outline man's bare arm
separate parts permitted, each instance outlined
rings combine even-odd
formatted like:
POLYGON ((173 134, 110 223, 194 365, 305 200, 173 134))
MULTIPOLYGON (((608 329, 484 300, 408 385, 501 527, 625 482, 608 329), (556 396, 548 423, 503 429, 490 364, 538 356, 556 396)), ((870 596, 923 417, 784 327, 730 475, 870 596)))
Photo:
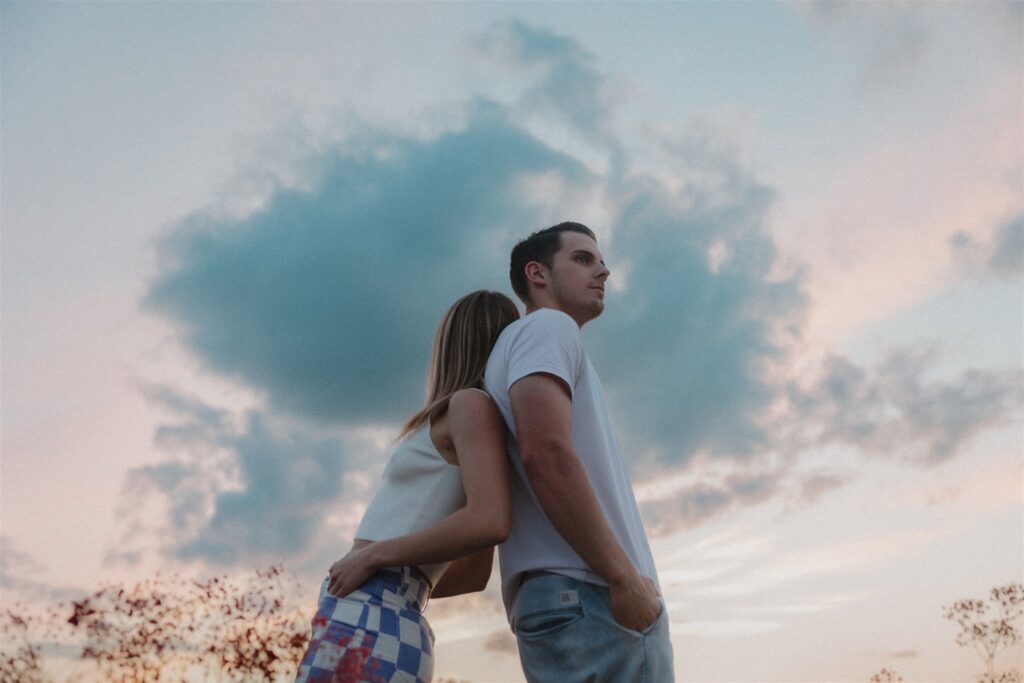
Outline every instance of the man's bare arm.
POLYGON ((661 609, 652 580, 639 574, 609 526, 586 473, 573 447, 571 437, 571 401, 568 389, 560 379, 548 374, 532 374, 515 382, 509 392, 521 458, 527 477, 545 513, 555 528, 588 565, 608 583, 613 614, 617 621, 628 628, 641 630, 655 621, 661 609))

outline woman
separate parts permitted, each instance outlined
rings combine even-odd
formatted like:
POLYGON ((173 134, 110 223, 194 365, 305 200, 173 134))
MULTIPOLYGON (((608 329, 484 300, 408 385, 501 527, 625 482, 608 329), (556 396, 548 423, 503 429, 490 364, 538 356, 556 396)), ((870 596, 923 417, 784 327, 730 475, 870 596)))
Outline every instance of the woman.
POLYGON ((430 681, 433 668, 433 633, 422 612, 429 596, 442 597, 484 589, 491 570, 494 545, 506 540, 512 520, 503 419, 481 385, 488 354, 502 329, 520 316, 514 303, 502 294, 479 290, 456 301, 441 320, 434 338, 425 406, 407 421, 385 469, 382 485, 364 514, 350 552, 333 565, 322 585, 317 612, 312 622, 312 637, 299 668, 297 681, 308 683, 343 681, 430 681))

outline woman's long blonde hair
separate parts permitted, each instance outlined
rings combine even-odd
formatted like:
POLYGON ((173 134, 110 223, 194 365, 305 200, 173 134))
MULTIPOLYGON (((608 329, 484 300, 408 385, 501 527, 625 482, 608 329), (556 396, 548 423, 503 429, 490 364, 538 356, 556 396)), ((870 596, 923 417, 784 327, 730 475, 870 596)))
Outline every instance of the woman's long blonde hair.
POLYGON ((485 290, 477 290, 460 298, 447 311, 438 325, 433 341, 430 366, 428 371, 426 403, 422 409, 409 418, 399 435, 399 439, 419 427, 429 419, 436 417, 446 411, 452 395, 460 389, 472 387, 481 388, 488 356, 501 331, 509 324, 519 318, 519 311, 511 299, 501 293, 485 290))

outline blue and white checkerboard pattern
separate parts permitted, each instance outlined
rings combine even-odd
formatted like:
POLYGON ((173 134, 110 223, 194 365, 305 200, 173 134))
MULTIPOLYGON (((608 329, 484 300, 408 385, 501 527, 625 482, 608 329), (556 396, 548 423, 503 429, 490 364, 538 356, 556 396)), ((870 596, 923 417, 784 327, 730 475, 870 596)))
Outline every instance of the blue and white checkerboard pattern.
POLYGON ((322 587, 317 613, 312 622, 312 637, 298 670, 296 683, 430 683, 433 669, 433 632, 421 612, 429 596, 430 585, 417 570, 407 567, 381 570, 354 592, 344 598, 337 598, 326 593, 327 578, 322 587))

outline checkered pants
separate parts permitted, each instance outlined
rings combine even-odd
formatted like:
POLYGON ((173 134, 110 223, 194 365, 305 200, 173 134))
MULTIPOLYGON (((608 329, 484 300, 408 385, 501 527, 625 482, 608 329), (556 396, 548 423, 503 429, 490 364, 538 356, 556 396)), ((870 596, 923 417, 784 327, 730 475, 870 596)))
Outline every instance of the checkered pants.
POLYGON ((430 585, 418 570, 407 566, 380 570, 357 590, 341 599, 326 593, 329 578, 322 583, 317 612, 312 621, 312 637, 299 667, 295 683, 430 683, 433 669, 433 633, 422 612, 430 593, 430 585))

